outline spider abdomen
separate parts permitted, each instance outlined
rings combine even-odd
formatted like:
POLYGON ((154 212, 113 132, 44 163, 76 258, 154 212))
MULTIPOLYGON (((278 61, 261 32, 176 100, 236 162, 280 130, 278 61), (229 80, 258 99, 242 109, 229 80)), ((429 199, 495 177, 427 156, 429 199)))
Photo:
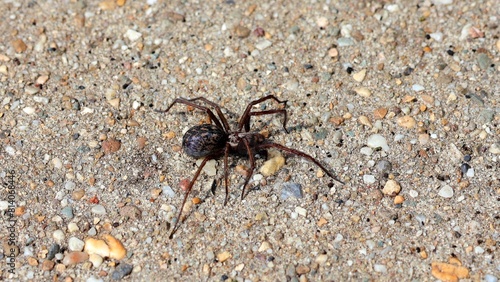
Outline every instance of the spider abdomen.
POLYGON ((183 139, 182 146, 185 153, 190 156, 196 158, 201 158, 207 156, 211 154, 216 154, 220 153, 224 150, 226 143, 228 139, 228 135, 220 128, 212 124, 202 124, 191 128, 184 134, 183 139))

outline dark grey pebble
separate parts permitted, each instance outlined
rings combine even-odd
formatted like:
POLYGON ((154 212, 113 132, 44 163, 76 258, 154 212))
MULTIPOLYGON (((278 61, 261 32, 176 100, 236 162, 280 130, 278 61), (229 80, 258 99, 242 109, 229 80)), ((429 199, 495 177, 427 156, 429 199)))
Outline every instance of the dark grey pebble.
POLYGON ((133 269, 133 266, 129 264, 121 263, 123 264, 118 265, 111 275, 112 279, 115 280, 120 280, 131 273, 133 269))
POLYGON ((385 160, 382 160, 378 162, 376 166, 377 171, 381 174, 389 174, 392 170, 392 165, 389 161, 385 160))
POLYGON ((48 260, 52 260, 55 256, 56 254, 60 252, 60 245, 56 243, 55 243, 53 244, 52 244, 48 251, 47 258, 48 260))
POLYGON ((297 183, 285 182, 284 184, 283 182, 283 187, 281 193, 281 199, 284 200, 285 200, 290 197, 301 198, 303 198, 303 193, 301 185, 297 183))
POLYGON ((470 169, 470 165, 466 163, 463 163, 460 167, 462 174, 466 174, 469 169, 470 169))
POLYGON ((471 156, 469 155, 465 155, 464 157, 464 161, 468 162, 469 161, 471 160, 471 156))

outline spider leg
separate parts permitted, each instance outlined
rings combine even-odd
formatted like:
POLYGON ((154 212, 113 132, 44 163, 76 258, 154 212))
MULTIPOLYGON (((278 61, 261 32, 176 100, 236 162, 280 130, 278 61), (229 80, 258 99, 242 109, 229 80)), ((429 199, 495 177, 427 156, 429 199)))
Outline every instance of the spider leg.
POLYGON ((227 143, 225 148, 224 155, 224 172, 225 186, 225 190, 226 194, 225 196, 224 205, 226 205, 228 201, 229 194, 228 183, 228 177, 229 173, 228 162, 228 158, 230 147, 229 143, 228 145, 227 143))
POLYGON ((179 209, 177 220, 169 236, 169 240, 173 238, 173 234, 176 232, 180 222, 181 222, 181 217, 184 206, 191 191, 193 187, 195 182, 199 176, 201 172, 201 171, 207 162, 215 157, 215 155, 210 155, 204 158, 204 159, 198 168, 194 176, 186 189, 186 190, 182 204, 179 209))
MULTIPOLYGON (((283 114, 284 116, 283 124, 283 128, 287 134, 289 132, 286 127, 287 119, 287 113, 286 109, 275 109, 273 110, 269 110, 254 112, 249 112, 246 119, 245 124, 244 122, 245 131, 248 132, 250 131, 250 117, 253 116, 257 116, 275 114, 283 114)), ((241 131, 241 128, 239 128, 239 131, 241 131)))
POLYGON ((245 189, 250 179, 253 174, 255 167, 255 159, 249 143, 247 139, 245 138, 242 139, 242 140, 247 150, 249 158, 250 164, 250 171, 248 175, 246 176, 245 181, 243 185, 241 197, 241 199, 242 201, 245 195, 245 189))
POLYGON ((193 102, 194 101, 199 98, 190 99, 180 98, 176 98, 165 111, 156 110, 159 112, 167 113, 175 104, 180 103, 185 104, 204 111, 209 115, 210 119, 214 122, 216 126, 227 131, 226 127, 227 123, 226 119, 223 117, 221 112, 219 115, 220 108, 218 111, 219 117, 223 118, 222 121, 224 123, 224 127, 219 120, 211 110, 207 107, 199 105, 193 102))
MULTIPOLYGON (((286 100, 282 101, 277 98, 273 95, 269 95, 250 102, 247 106, 243 114, 240 119, 239 123, 238 124, 238 132, 239 130, 240 132, 244 125, 246 129, 248 127, 248 132, 249 130, 249 126, 251 114, 251 110, 253 106, 267 100, 272 99, 281 104, 282 104, 286 105, 287 101, 286 100)), ((285 126, 286 120, 286 110, 284 110, 285 116, 284 126, 285 126)), ((267 113, 269 114, 273 114, 278 112, 271 112, 273 113, 267 113)), ((267 111, 262 111, 265 112, 267 111)))
POLYGON ((342 184, 346 184, 340 180, 329 170, 325 167, 313 157, 301 151, 295 149, 289 148, 279 144, 275 143, 263 143, 256 146, 256 149, 277 148, 276 149, 282 150, 287 152, 304 158, 312 162, 322 169, 326 174, 336 181, 342 184))
POLYGON ((227 120, 223 114, 219 105, 209 100, 204 97, 196 97, 198 98, 189 99, 189 101, 193 101, 200 100, 208 104, 214 108, 217 113, 218 117, 219 115, 220 120, 224 126, 224 129, 228 132, 230 131, 230 127, 227 121, 227 120))

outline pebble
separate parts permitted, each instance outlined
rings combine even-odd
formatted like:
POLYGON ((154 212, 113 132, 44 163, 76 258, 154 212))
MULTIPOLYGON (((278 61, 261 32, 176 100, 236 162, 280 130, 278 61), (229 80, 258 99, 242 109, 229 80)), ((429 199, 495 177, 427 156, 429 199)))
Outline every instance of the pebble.
POLYGON ((162 185, 161 190, 162 188, 162 193, 168 197, 170 198, 174 198, 175 197, 175 193, 173 189, 168 185, 162 185))
POLYGON ((33 95, 39 92, 40 88, 32 86, 26 86, 25 89, 25 93, 29 95, 33 95))
POLYGON ((132 219, 141 219, 142 217, 142 212, 137 206, 133 205, 127 205, 121 208, 120 209, 120 215, 127 218, 132 219))
POLYGON ((325 28, 329 23, 328 18, 324 17, 320 17, 316 20, 317 25, 321 28, 325 28))
POLYGON ((381 160, 376 164, 376 168, 377 170, 381 175, 388 174, 392 171, 392 165, 389 161, 385 160, 381 160))
POLYGON ((498 143, 494 143, 490 146, 489 151, 490 153, 495 154, 500 154, 500 142, 496 142, 498 143))
POLYGON ((387 269, 385 265, 379 264, 375 264, 374 267, 374 271, 377 272, 386 273, 387 271, 387 269))
POLYGON ((359 95, 362 97, 366 97, 364 98, 370 97, 372 93, 371 92, 367 87, 356 87, 355 89, 354 87, 354 91, 359 95))
POLYGON ((366 126, 370 128, 374 127, 373 126, 368 117, 364 116, 360 116, 358 119, 361 124, 366 126))
POLYGON ((263 241, 260 246, 258 250, 258 252, 262 252, 266 251, 270 249, 272 249, 271 244, 267 241, 263 241))
POLYGON ((498 282, 498 278, 495 276, 491 274, 486 274, 484 277, 484 281, 487 282, 498 282))
POLYGON ((474 172, 474 168, 469 168, 467 171, 466 176, 470 178, 474 177, 475 173, 474 172))
POLYGON ((354 45, 355 43, 353 39, 354 38, 348 37, 340 37, 342 38, 338 38, 337 42, 337 46, 340 47, 346 47, 354 45))
POLYGON ((104 258, 96 254, 89 254, 89 260, 92 264, 94 268, 95 268, 99 267, 102 263, 104 258))
POLYGON ((17 53, 21 53, 27 50, 27 46, 22 39, 16 39, 11 42, 11 44, 12 46, 17 53))
POLYGON ((65 235, 63 231, 59 229, 53 232, 53 237, 56 242, 61 243, 64 241, 65 237, 65 235))
POLYGON ((68 206, 64 207, 61 211, 62 216, 68 219, 72 219, 74 217, 73 212, 73 210, 71 206, 68 206))
POLYGON ((378 134, 374 134, 368 137, 366 145, 370 147, 375 149, 380 148, 385 151, 388 152, 390 149, 385 138, 382 135, 378 134))
POLYGON ((85 282, 104 282, 104 280, 100 278, 97 278, 93 276, 91 276, 85 280, 87 281, 85 282))
POLYGON ((55 265, 55 262, 52 261, 47 259, 48 260, 44 260, 42 264, 42 270, 45 271, 49 271, 53 269, 55 265))
POLYGON ((72 222, 68 224, 68 230, 71 234, 72 233, 79 231, 79 228, 77 224, 73 222, 72 222))
POLYGON ((429 36, 433 39, 438 42, 441 42, 443 38, 443 33, 439 32, 434 32, 436 33, 430 33, 429 36))
POLYGON ((142 35, 141 33, 136 31, 132 29, 128 29, 123 36, 133 42, 137 40, 142 37, 142 35))
POLYGON ((269 154, 270 159, 267 160, 258 171, 265 176, 269 176, 274 174, 275 173, 284 166, 285 162, 285 159, 279 152, 275 151, 270 151, 269 154))
POLYGON ((364 147, 360 149, 360 153, 364 155, 369 156, 373 154, 373 149, 369 147, 364 147))
POLYGON ((71 237, 68 242, 68 249, 71 251, 78 251, 78 252, 83 250, 85 245, 85 242, 75 237, 71 237))
POLYGON ((0 211, 4 211, 8 209, 9 208, 9 204, 8 201, 0 201, 0 211))
POLYGON ((127 276, 132 272, 133 268, 134 267, 130 264, 123 263, 119 264, 113 272, 112 271, 111 278, 114 280, 120 280, 127 276))
POLYGON ((48 251, 46 259, 51 260, 55 257, 56 254, 60 252, 60 245, 56 243, 53 243, 50 247, 48 251))
POLYGON ((374 118, 377 119, 383 119, 386 115, 388 111, 388 109, 386 108, 376 108, 378 109, 374 110, 374 118))
POLYGON ((295 209, 295 212, 300 215, 306 217, 307 213, 307 210, 301 207, 297 206, 295 209))
POLYGON ((119 140, 113 139, 108 139, 102 142, 102 148, 105 154, 108 154, 116 152, 121 148, 121 143, 119 140))
POLYGON ((492 60, 491 59, 487 54, 483 53, 478 53, 476 59, 478 64, 480 68, 480 69, 485 70, 489 68, 492 64, 492 60))
POLYGON ((84 262, 84 261, 88 260, 88 254, 84 252, 80 252, 76 251, 78 252, 71 252, 65 255, 63 260, 62 263, 67 266, 69 265, 73 265, 84 262))
POLYGON ((365 175, 367 174, 363 175, 363 182, 366 184, 372 184, 376 182, 376 180, 375 176, 371 175, 365 175))
POLYGON ((417 196, 419 195, 417 191, 412 189, 412 190, 409 191, 410 196, 413 198, 419 197, 417 196))
POLYGON ((230 258, 231 256, 231 254, 229 252, 225 251, 223 252, 222 252, 218 254, 217 255, 217 259, 219 262, 223 262, 230 258))
POLYGON ((241 38, 245 38, 249 36, 251 32, 252 31, 248 28, 244 26, 240 25, 236 25, 234 28, 234 31, 237 37, 241 38))
POLYGON ((106 214, 106 210, 104 206, 100 205, 94 205, 91 210, 92 212, 93 213, 99 215, 104 215, 106 214))
POLYGON ((398 195, 401 189, 400 185, 394 180, 388 180, 385 185, 382 191, 385 195, 393 196, 398 195))
POLYGON ((409 129, 415 127, 416 123, 415 119, 413 117, 409 116, 404 116, 397 119, 397 124, 402 127, 409 129))
POLYGON ((104 240, 101 240, 93 238, 88 238, 85 240, 85 244, 84 251, 90 255, 94 254, 98 255, 102 257, 109 257, 109 251, 110 253, 109 247, 104 240))
POLYGON ((453 197, 454 193, 453 188, 450 186, 446 184, 439 190, 438 195, 444 198, 449 198, 453 197))
POLYGON ((256 44, 255 45, 256 49, 260 50, 261 51, 271 46, 272 44, 272 42, 268 40, 264 39, 260 41, 256 44))
POLYGON ((36 109, 32 107, 26 107, 24 108, 23 109, 23 110, 25 113, 30 115, 35 113, 36 111, 36 109))
POLYGON ((123 245, 119 240, 112 236, 108 234, 104 234, 103 237, 109 247, 109 257, 113 259, 119 260, 123 259, 126 255, 127 251, 123 245))
POLYGON ((282 184, 281 198, 282 200, 286 200, 290 197, 301 198, 303 198, 303 194, 302 187, 299 183, 286 182, 282 184))
POLYGON ((366 69, 364 69, 358 72, 353 74, 352 76, 354 80, 358 82, 362 82, 364 79, 366 75, 366 69))
POLYGON ((417 92, 425 90, 425 88, 421 85, 417 84, 413 84, 415 85, 412 85, 412 90, 417 92))
POLYGON ((338 57, 339 53, 337 48, 332 48, 328 50, 328 56, 332 57, 333 58, 338 57))

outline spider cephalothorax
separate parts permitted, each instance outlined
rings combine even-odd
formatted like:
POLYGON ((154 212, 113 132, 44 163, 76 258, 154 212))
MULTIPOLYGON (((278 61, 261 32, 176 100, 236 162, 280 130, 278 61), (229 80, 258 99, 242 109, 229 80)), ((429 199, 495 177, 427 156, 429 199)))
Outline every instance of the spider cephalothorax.
POLYGON ((264 152, 270 148, 275 148, 304 158, 314 163, 318 166, 330 177, 343 184, 343 182, 337 179, 331 172, 315 159, 311 156, 301 151, 286 147, 282 145, 266 140, 264 136, 257 132, 250 131, 250 117, 255 116, 278 114, 283 114, 284 118, 283 123, 283 127, 286 132, 287 113, 285 109, 276 109, 257 111, 252 111, 253 106, 264 101, 272 99, 280 104, 286 105, 286 101, 281 101, 273 95, 269 95, 249 103, 239 121, 237 130, 231 131, 228 123, 219 106, 203 97, 193 98, 194 99, 176 98, 172 104, 164 111, 167 112, 177 103, 185 104, 204 111, 208 114, 213 124, 204 124, 195 126, 189 129, 183 137, 182 147, 185 153, 191 157, 203 159, 193 178, 187 187, 186 191, 182 204, 179 209, 177 220, 171 232, 170 239, 176 230, 180 221, 184 205, 191 190, 207 161, 224 156, 224 177, 226 194, 224 204, 226 204, 228 199, 228 155, 232 154, 244 156, 248 156, 250 164, 249 172, 245 177, 241 196, 242 200, 245 194, 245 189, 253 173, 255 166, 255 154, 264 152), (196 101, 201 101, 212 107, 216 111, 217 116, 206 106, 202 106, 196 103, 196 101))

